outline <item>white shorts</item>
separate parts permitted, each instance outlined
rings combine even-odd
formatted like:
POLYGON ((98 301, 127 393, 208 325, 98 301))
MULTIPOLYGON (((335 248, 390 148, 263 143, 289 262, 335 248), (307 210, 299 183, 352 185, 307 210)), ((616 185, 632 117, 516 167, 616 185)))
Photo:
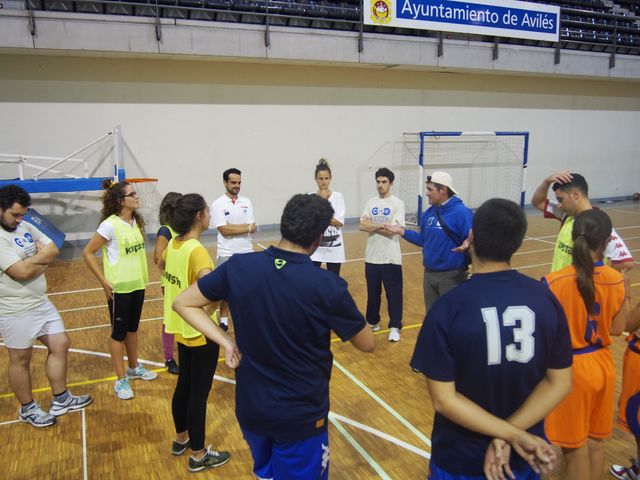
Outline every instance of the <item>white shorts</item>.
POLYGON ((65 329, 63 321, 54 305, 46 298, 43 303, 32 309, 22 313, 9 316, 0 316, 0 333, 6 346, 13 349, 27 349, 32 347, 36 339, 42 336, 63 333, 65 329))

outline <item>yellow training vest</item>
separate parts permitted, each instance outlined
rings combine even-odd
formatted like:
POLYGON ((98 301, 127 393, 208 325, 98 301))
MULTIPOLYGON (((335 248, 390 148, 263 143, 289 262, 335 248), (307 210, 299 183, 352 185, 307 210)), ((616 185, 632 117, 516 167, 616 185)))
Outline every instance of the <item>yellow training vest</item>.
POLYGON ((554 252, 552 262, 551 271, 554 272, 572 264, 573 260, 572 256, 573 244, 572 233, 574 221, 574 216, 568 216, 563 223, 559 232, 554 249, 554 252))
POLYGON ((187 340, 201 336, 202 334, 187 323, 172 309, 172 304, 174 300, 178 295, 189 287, 189 262, 190 256, 193 250, 202 245, 197 239, 191 239, 183 243, 177 251, 173 246, 174 239, 172 239, 167 246, 165 268, 163 275, 165 280, 164 303, 164 318, 165 330, 167 333, 180 335, 187 340))
MULTIPOLYGON (((171 235, 171 239, 175 238, 177 236, 177 232, 169 225, 162 225, 165 227, 169 230, 171 235)), ((164 275, 161 275, 160 279, 160 283, 161 287, 166 287, 166 283, 164 275)))
POLYGON ((115 236, 118 246, 118 258, 115 264, 111 264, 108 257, 106 246, 103 246, 103 270, 106 278, 112 286, 115 293, 128 293, 145 288, 148 282, 148 276, 147 263, 144 240, 141 230, 136 224, 133 228, 114 214, 106 219, 114 228, 115 236))

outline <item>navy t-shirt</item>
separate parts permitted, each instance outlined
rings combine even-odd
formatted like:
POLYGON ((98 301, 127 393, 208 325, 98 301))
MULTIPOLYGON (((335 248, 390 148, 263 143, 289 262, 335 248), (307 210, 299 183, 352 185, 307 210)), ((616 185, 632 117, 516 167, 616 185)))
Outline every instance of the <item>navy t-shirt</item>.
POLYGON ((243 356, 240 366, 236 369, 236 415, 241 427, 281 442, 291 442, 304 439, 326 430, 329 407, 329 383, 333 359, 330 348, 330 331, 334 330, 343 341, 347 341, 367 325, 348 291, 346 282, 337 275, 314 266, 309 256, 269 247, 265 252, 238 254, 197 282, 201 293, 210 300, 226 300, 229 304, 233 319, 236 342, 243 356))
MULTIPOLYGON (((513 270, 475 275, 466 282, 441 297, 430 310, 420 331, 411 364, 432 380, 447 382, 454 381, 457 391, 496 416, 505 419, 515 412, 545 375, 547 369, 563 369, 572 365, 572 352, 568 326, 562 307, 548 288, 543 284, 513 270)), ((454 474, 471 475, 482 475, 484 455, 490 441, 489 437, 468 430, 452 422, 440 414, 435 415, 432 437, 432 461, 440 468, 454 474)), ((513 451, 511 464, 514 471, 524 471, 528 465, 513 451)), ((544 421, 530 428, 529 432, 544 438, 544 421)))

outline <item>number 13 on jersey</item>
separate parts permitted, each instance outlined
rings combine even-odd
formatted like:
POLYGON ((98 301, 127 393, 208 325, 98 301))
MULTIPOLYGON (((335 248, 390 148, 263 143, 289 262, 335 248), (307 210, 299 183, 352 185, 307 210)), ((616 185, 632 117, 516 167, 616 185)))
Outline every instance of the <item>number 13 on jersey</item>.
POLYGON ((503 348, 501 334, 501 322, 503 327, 513 327, 513 336, 514 342, 504 346, 504 358, 509 362, 527 363, 533 358, 535 351, 535 341, 533 335, 535 331, 535 313, 526 306, 510 306, 505 309, 500 320, 496 307, 490 307, 481 309, 483 320, 485 324, 487 341, 487 353, 488 365, 496 365, 501 364, 503 356, 503 348))

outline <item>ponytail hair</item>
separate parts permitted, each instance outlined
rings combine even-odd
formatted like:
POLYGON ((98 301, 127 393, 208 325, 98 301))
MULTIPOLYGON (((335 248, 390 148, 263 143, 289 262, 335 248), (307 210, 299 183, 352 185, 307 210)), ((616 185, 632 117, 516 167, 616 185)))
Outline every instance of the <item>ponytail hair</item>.
POLYGON ((176 192, 170 192, 165 195, 160 204, 158 217, 160 225, 171 225, 171 217, 174 212, 176 208, 176 202, 183 194, 176 192))
POLYGON ((605 212, 595 209, 591 209, 580 213, 575 218, 572 233, 572 238, 574 243, 572 253, 573 262, 577 275, 577 286, 588 313, 595 314, 595 287, 593 279, 594 263, 593 252, 601 257, 612 234, 612 222, 605 212))
POLYGON ((197 214, 205 210, 207 206, 206 202, 200 194, 192 193, 190 194, 182 195, 175 201, 175 209, 170 218, 170 225, 179 235, 183 235, 189 232, 193 227, 196 222, 197 214))
POLYGON ((321 158, 316 166, 315 171, 314 178, 317 177, 318 173, 322 171, 328 171, 330 176, 332 176, 332 173, 327 160, 323 158, 321 158))
MULTIPOLYGON (((121 213, 124 196, 124 189, 131 184, 125 181, 115 182, 111 179, 106 179, 101 183, 104 190, 101 198, 103 205, 101 213, 100 223, 112 215, 118 215, 121 213)), ((137 210, 133 210, 132 215, 141 231, 144 236, 145 220, 137 210)))

